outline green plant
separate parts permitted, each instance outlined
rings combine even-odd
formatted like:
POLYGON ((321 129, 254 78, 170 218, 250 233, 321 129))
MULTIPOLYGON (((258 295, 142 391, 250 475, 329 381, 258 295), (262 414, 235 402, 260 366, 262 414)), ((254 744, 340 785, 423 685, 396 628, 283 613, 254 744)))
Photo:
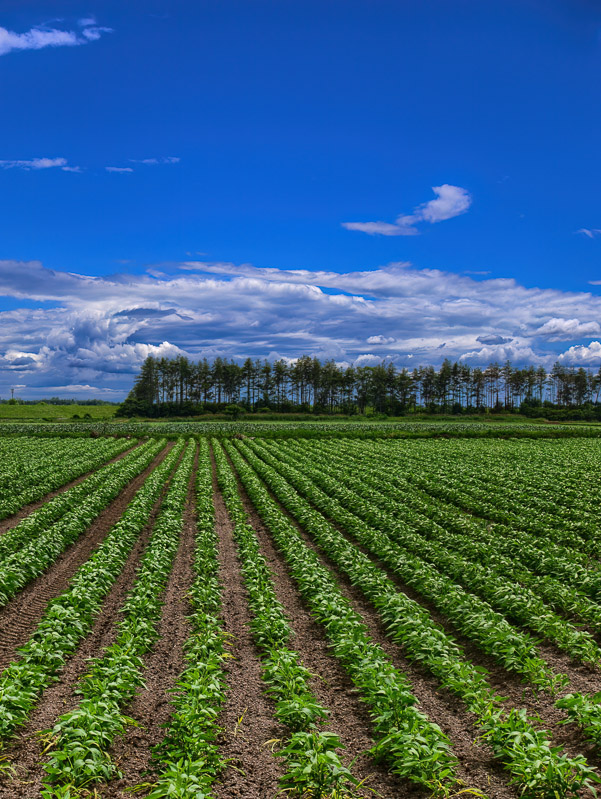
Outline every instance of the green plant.
POLYGON ((343 765, 337 752, 342 746, 339 737, 332 732, 312 730, 294 733, 285 747, 276 754, 286 759, 287 772, 280 780, 281 791, 293 797, 302 797, 306 799, 336 799, 352 795, 352 790, 358 783, 348 768, 343 765))

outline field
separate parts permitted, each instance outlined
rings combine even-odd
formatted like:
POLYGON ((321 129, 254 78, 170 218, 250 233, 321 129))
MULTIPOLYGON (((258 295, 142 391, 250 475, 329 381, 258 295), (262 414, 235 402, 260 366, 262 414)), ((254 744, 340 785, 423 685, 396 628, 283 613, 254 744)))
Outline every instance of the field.
POLYGON ((394 438, 403 439, 444 438, 586 438, 601 437, 601 425, 584 423, 557 423, 524 421, 520 416, 510 420, 452 420, 434 417, 430 420, 383 420, 373 421, 360 417, 352 420, 320 419, 312 421, 266 421, 255 418, 251 421, 195 420, 81 420, 74 423, 69 421, 4 420, 0 424, 0 436, 24 436, 88 437, 92 434, 104 436, 165 437, 171 439, 186 436, 229 438, 238 434, 249 437, 272 438, 346 438, 369 439, 394 438))
POLYGON ((544 438, 529 425, 508 426, 501 438, 463 435, 459 426, 400 428, 346 427, 328 435, 325 428, 270 426, 267 437, 257 426, 198 428, 178 424, 141 439, 129 425, 127 437, 4 435, 0 444, 0 799, 146 796, 155 799, 317 797, 488 797, 492 799, 594 797, 601 786, 601 441, 580 427, 579 437, 544 438))
POLYGON ((106 420, 114 418, 116 406, 112 405, 58 405, 42 403, 30 404, 15 404, 1 403, 0 408, 0 420, 24 420, 47 421, 67 421, 71 422, 78 419, 106 420))

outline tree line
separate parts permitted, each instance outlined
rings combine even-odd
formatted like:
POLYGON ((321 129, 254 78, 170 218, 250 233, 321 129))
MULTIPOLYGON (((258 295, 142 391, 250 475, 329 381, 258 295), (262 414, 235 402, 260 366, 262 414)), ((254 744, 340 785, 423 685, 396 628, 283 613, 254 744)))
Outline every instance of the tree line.
POLYGON ((440 367, 421 366, 411 370, 386 362, 371 366, 340 366, 333 361, 304 355, 294 361, 247 359, 241 364, 218 356, 210 363, 206 358, 195 362, 183 356, 159 359, 149 356, 144 362, 127 398, 117 411, 119 415, 157 417, 229 410, 320 413, 363 414, 367 412, 394 415, 421 410, 432 412, 525 411, 540 409, 569 409, 598 406, 601 389, 601 367, 597 373, 556 363, 549 372, 542 366, 514 367, 508 360, 505 364, 492 363, 484 368, 446 359, 440 367))

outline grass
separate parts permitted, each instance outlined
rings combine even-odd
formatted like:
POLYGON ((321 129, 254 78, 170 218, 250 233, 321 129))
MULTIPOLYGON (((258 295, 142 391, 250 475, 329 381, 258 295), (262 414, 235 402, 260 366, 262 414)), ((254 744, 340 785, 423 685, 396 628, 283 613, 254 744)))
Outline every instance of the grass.
POLYGON ((0 406, 0 420, 22 420, 49 421, 78 421, 73 417, 78 415, 81 420, 88 413, 93 420, 113 419, 117 405, 67 405, 35 404, 11 405, 3 402, 0 406))

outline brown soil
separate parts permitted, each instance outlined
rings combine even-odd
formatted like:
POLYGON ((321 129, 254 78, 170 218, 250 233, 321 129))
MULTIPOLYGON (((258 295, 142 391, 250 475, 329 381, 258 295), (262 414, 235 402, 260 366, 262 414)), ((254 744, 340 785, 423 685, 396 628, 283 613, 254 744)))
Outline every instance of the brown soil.
POLYGON ((137 726, 129 727, 125 735, 116 741, 110 754, 123 773, 123 778, 102 787, 103 799, 132 796, 125 789, 143 782, 152 781, 153 777, 145 774, 151 767, 151 749, 163 740, 165 733, 164 727, 173 711, 169 691, 173 688, 184 667, 183 646, 190 634, 191 628, 187 617, 191 610, 187 595, 195 576, 193 569, 196 527, 194 484, 198 455, 196 451, 195 467, 191 476, 180 543, 165 592, 163 610, 159 626, 159 638, 154 648, 145 658, 145 680, 146 686, 122 712, 135 720, 137 726))
POLYGON ((15 655, 15 650, 26 642, 39 622, 49 601, 64 591, 75 573, 88 558, 114 524, 119 520, 127 506, 153 469, 161 462, 173 445, 171 442, 141 474, 137 476, 97 518, 90 526, 54 563, 48 570, 30 583, 5 606, 0 609, 0 669, 4 669, 15 655))
MULTIPOLYGON (((592 745, 586 742, 582 734, 574 724, 562 724, 568 719, 565 711, 557 709, 554 705, 556 699, 545 692, 538 691, 523 681, 521 675, 508 671, 497 663, 494 659, 483 652, 472 641, 456 630, 452 624, 432 603, 402 581, 384 564, 370 553, 339 525, 329 520, 332 525, 375 564, 384 571, 398 589, 427 610, 431 616, 463 649, 467 658, 477 666, 485 668, 489 673, 488 681, 498 695, 506 698, 508 707, 525 707, 529 714, 540 718, 542 725, 551 733, 554 745, 562 745, 570 756, 585 755, 590 765, 601 768, 601 757, 592 745)), ((538 646, 538 652, 554 672, 567 675, 570 683, 560 692, 560 696, 570 692, 595 693, 601 690, 601 675, 598 669, 576 662, 548 641, 538 646)), ((329 567, 338 574, 340 580, 370 607, 358 589, 352 587, 346 578, 339 575, 336 566, 328 560, 329 567)), ((282 508, 291 519, 296 522, 286 510, 282 508)))
MULTIPOLYGON (((51 729, 57 718, 75 707, 79 700, 73 693, 74 686, 86 672, 89 658, 97 657, 102 650, 114 642, 120 617, 119 610, 132 586, 141 557, 146 547, 164 495, 168 486, 168 480, 160 496, 155 504, 148 523, 143 530, 130 555, 123 570, 104 601, 101 611, 95 621, 93 629, 66 664, 57 682, 45 691, 35 709, 13 745, 8 747, 3 752, 16 769, 16 778, 5 777, 0 783, 0 799, 33 799, 40 796, 41 784, 45 773, 42 768, 43 758, 42 754, 43 746, 37 735, 41 731, 51 729)), ((168 450, 164 449, 154 465, 161 461, 168 450)))
POLYGON ((273 704, 264 696, 258 652, 253 642, 250 626, 251 617, 232 534, 232 526, 214 476, 214 498, 219 545, 220 577, 224 597, 222 613, 225 630, 232 636, 231 653, 234 657, 226 661, 228 692, 219 720, 222 731, 219 743, 222 757, 229 759, 229 764, 212 791, 216 799, 272 799, 278 791, 278 780, 283 771, 281 764, 271 752, 267 742, 286 736, 285 728, 275 720, 273 704))
MULTIPOLYGON (((401 648, 389 639, 377 611, 365 598, 359 589, 351 585, 347 578, 339 572, 336 566, 315 544, 286 509, 280 504, 281 509, 298 529, 306 544, 316 553, 323 564, 334 573, 343 594, 362 617, 371 638, 381 646, 394 664, 410 681, 414 695, 418 698, 421 710, 433 721, 439 725, 452 742, 453 750, 460 761, 459 777, 467 786, 478 789, 494 799, 514 799, 518 794, 516 790, 508 785, 508 775, 494 758, 489 747, 480 741, 476 742, 478 730, 475 726, 475 717, 467 711, 459 699, 441 688, 437 680, 424 669, 414 664, 405 657, 401 648)), ((277 498, 271 493, 273 501, 278 502, 277 498)))
MULTIPOLYGON (((214 477, 214 491, 225 630, 231 635, 231 659, 226 661, 228 690, 219 722, 223 730, 220 739, 221 753, 230 763, 212 791, 216 799, 275 799, 283 767, 281 760, 273 755, 268 742, 288 737, 287 729, 274 719, 274 704, 264 693, 259 657, 250 629, 251 616, 232 534, 232 526, 214 477)), ((313 619, 271 538, 242 488, 241 495, 273 575, 275 589, 295 632, 290 644, 315 676, 312 687, 318 700, 331 711, 324 728, 337 732, 346 748, 342 757, 348 765, 356 757, 351 770, 360 780, 367 777, 365 795, 387 799, 426 799, 427 792, 388 773, 385 764, 374 762, 367 752, 372 743, 369 711, 329 647, 321 626, 313 619)), ((107 799, 126 799, 126 789, 144 781, 152 782, 151 748, 162 740, 172 707, 168 696, 184 666, 182 646, 189 634, 187 591, 193 579, 195 520, 192 483, 186 506, 184 530, 166 591, 157 644, 146 658, 146 687, 124 711, 138 723, 116 742, 112 753, 124 774, 123 779, 101 787, 98 793, 107 799)), ((482 790, 490 799, 516 799, 518 792, 508 784, 509 777, 484 743, 475 740, 479 734, 473 716, 422 667, 407 660, 401 647, 390 641, 376 609, 319 549, 283 507, 308 545, 337 578, 342 592, 362 617, 373 640, 381 646, 397 668, 407 676, 423 711, 448 734, 460 763, 459 776, 467 786, 482 790)), ((17 769, 16 779, 0 778, 0 799, 32 799, 40 795, 44 756, 37 731, 51 728, 57 717, 78 703, 72 692, 77 680, 86 673, 88 660, 114 641, 120 606, 131 587, 160 504, 156 503, 150 524, 144 529, 121 574, 106 599, 91 632, 67 663, 57 682, 43 693, 27 724, 4 753, 17 769)), ((65 590, 74 572, 91 554, 149 474, 165 456, 172 443, 117 498, 43 576, 39 577, 0 611, 0 668, 5 666, 31 634, 50 599, 65 590)), ((554 699, 523 684, 519 676, 505 670, 454 629, 436 609, 372 558, 404 593, 424 607, 463 648, 468 659, 488 670, 491 687, 507 699, 507 706, 526 707, 529 712, 539 714, 546 729, 553 729, 553 742, 564 746, 568 755, 584 754, 591 765, 601 766, 601 760, 572 725, 557 726, 566 716, 554 708, 554 699)), ((539 651, 552 668, 571 677, 566 691, 595 692, 601 688, 600 671, 574 663, 552 645, 539 645, 539 651)))
MULTIPOLYGON (((434 621, 443 627, 446 633, 455 639, 471 662, 489 672, 488 680, 496 693, 506 699, 509 707, 525 707, 532 716, 540 718, 542 725, 551 733, 554 744, 564 746, 567 754, 573 756, 584 754, 591 765, 601 767, 601 758, 592 745, 588 744, 575 725, 562 725, 567 718, 565 711, 557 709, 554 705, 556 698, 529 685, 519 674, 507 670, 496 662, 492 657, 481 651, 477 645, 456 630, 446 617, 429 601, 425 599, 416 591, 402 582, 387 566, 373 556, 338 525, 333 525, 361 551, 383 570, 399 590, 427 609, 434 621)), ((576 662, 551 643, 537 646, 539 654, 546 662, 554 673, 568 675, 569 683, 560 693, 561 695, 571 692, 595 693, 601 689, 601 676, 597 669, 576 662)))
POLYGON ((294 632, 290 646, 300 654, 302 663, 317 677, 313 680, 312 689, 319 702, 331 712, 324 728, 336 732, 345 748, 341 758, 357 779, 364 781, 367 789, 357 793, 362 796, 380 796, 384 799, 395 799, 399 797, 427 797, 429 793, 415 786, 402 781, 390 774, 384 764, 375 762, 368 752, 375 742, 370 734, 371 722, 367 706, 359 699, 359 693, 338 660, 333 656, 321 625, 313 619, 272 540, 240 483, 239 488, 247 513, 259 539, 262 552, 271 569, 277 596, 284 607, 294 632))
MULTIPOLYGON (((93 474, 97 469, 86 473, 68 483, 49 493, 39 500, 28 504, 24 506, 14 514, 5 518, 0 521, 0 535, 15 527, 25 518, 40 507, 55 497, 82 482, 93 474)), ((102 464, 101 468, 111 463, 117 462, 137 448, 143 443, 139 442, 133 446, 102 464)))

